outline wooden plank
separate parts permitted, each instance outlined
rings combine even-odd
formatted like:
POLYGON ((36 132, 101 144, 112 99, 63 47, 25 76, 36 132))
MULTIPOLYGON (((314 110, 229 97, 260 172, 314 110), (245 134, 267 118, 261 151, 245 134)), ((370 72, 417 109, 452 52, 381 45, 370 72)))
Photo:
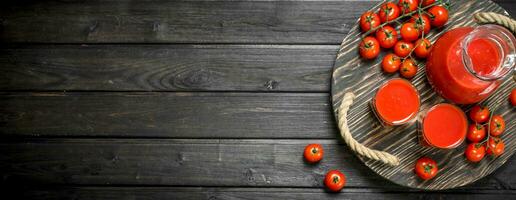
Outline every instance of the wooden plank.
POLYGON ((322 92, 329 91, 329 78, 336 53, 338 49, 338 45, 172 45, 10 45, 0 50, 0 90, 74 90, 89 91, 93 90, 114 91, 299 91, 322 92))
POLYGON ((328 94, 314 93, 147 93, 130 92, 114 93, 97 92, 75 93, 0 93, 0 136, 43 136, 130 137, 202 138, 335 138, 337 133, 330 109, 328 94))
MULTIPOLYGON (((159 0, 137 1, 122 0, 102 1, 61 1, 54 0, 45 2, 31 1, 14 1, 4 2, 0 8, 0 42, 72 43, 256 43, 269 43, 338 44, 363 12, 380 1, 358 0, 328 1, 251 1, 243 0, 227 2, 219 1, 173 1, 159 0)), ((497 0, 508 10, 516 10, 516 5, 507 0, 497 0)))
POLYGON ((476 199, 480 200, 491 199, 513 199, 516 195, 515 190, 457 190, 440 193, 425 193, 414 191, 396 191, 367 189, 347 188, 338 193, 328 193, 321 189, 299 188, 234 188, 190 187, 87 187, 56 187, 50 188, 23 190, 16 188, 10 192, 17 192, 25 199, 66 199, 85 200, 118 199, 122 200, 131 199, 205 199, 209 200, 222 199, 244 199, 248 200, 287 199, 304 199, 308 200, 319 199, 323 200, 330 199, 355 199, 359 196, 363 200, 388 199, 462 199, 476 199))
MULTIPOLYGON (((347 177, 347 186, 351 188, 356 187, 383 188, 402 188, 377 175, 366 167, 342 144, 334 140, 268 140, 180 139, 32 139, 15 142, 0 142, 0 174, 2 184, 8 185, 47 184, 102 185, 156 185, 179 186, 284 187, 321 187, 325 173, 330 169, 340 169, 347 177), (301 152, 307 143, 321 143, 325 151, 325 158, 319 164, 313 165, 304 163, 301 152)), ((516 187, 516 168, 513 164, 515 159, 512 160, 494 174, 473 185, 467 187, 471 189, 510 189, 516 187)))
POLYGON ((121 0, 103 1, 59 1, 54 0, 42 2, 12 1, 0 6, 1 30, 0 42, 74 43, 211 43, 323 43, 338 44, 361 13, 379 1, 327 1, 323 2, 299 1, 175 1, 158 0, 138 1, 121 0))

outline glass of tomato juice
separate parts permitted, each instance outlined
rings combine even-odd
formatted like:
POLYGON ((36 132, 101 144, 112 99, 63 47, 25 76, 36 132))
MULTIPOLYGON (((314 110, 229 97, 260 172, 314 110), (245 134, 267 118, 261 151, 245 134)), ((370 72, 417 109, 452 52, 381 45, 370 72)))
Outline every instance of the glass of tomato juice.
POLYGON ((420 105, 420 100, 418 91, 409 81, 400 78, 396 78, 387 81, 380 86, 370 104, 376 116, 384 126, 392 126, 404 124, 413 120, 417 115, 420 105))
POLYGON ((420 140, 423 145, 433 147, 444 149, 450 149, 459 146, 464 140, 467 132, 468 122, 466 115, 460 108, 454 105, 446 103, 440 103, 429 108, 425 113, 423 117, 418 120, 419 130, 421 136, 420 140))

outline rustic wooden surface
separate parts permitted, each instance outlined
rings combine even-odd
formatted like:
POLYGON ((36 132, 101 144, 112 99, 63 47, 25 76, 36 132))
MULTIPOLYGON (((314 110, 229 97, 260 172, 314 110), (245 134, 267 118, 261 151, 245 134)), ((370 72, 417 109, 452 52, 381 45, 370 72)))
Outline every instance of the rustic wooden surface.
MULTIPOLYGON (((301 199, 431 199, 435 198, 464 199, 515 198, 516 170, 514 156, 492 174, 470 185, 440 192, 423 192, 396 185, 376 174, 367 167, 339 140, 330 100, 331 71, 340 43, 361 13, 380 1, 356 0, 322 1, 209 1, 118 0, 104 1, 45 1, 24 0, 0 3, 0 165, 2 200, 12 193, 12 199, 301 199), (338 194, 327 193, 322 187, 322 178, 327 169, 341 169, 348 177, 348 187, 338 194), (318 165, 304 164, 300 153, 306 143, 321 142, 327 150, 325 159, 318 165)), ((516 1, 498 0, 499 4, 513 15, 516 11, 516 1)))
MULTIPOLYGON (((353 27, 343 41, 336 60, 332 78, 332 99, 334 112, 338 117, 338 109, 345 93, 352 92, 356 95, 355 103, 351 107, 348 113, 348 127, 354 138, 368 147, 388 152, 398 157, 400 161, 400 166, 390 166, 365 157, 360 157, 368 167, 383 177, 401 185, 414 188, 433 190, 439 190, 453 188, 465 185, 475 181, 491 173, 506 162, 516 150, 516 137, 511 133, 516 132, 516 126, 512 121, 516 115, 513 107, 507 99, 507 95, 516 84, 511 78, 505 79, 495 93, 483 103, 492 107, 496 104, 501 104, 495 112, 507 119, 506 134, 501 136, 506 146, 504 154, 494 159, 490 157, 477 164, 473 164, 464 158, 465 144, 451 150, 423 147, 418 140, 417 122, 388 129, 382 126, 371 112, 369 104, 379 86, 397 75, 385 74, 381 71, 381 56, 374 60, 361 60, 356 49, 361 34, 358 25, 353 27), (424 155, 435 159, 440 169, 438 176, 428 181, 422 181, 413 172, 415 160, 424 155)), ((489 0, 455 0, 451 3, 449 19, 445 28, 439 31, 433 30, 426 36, 432 43, 444 32, 451 29, 464 26, 477 26, 472 16, 476 12, 494 12, 502 14, 507 14, 503 8, 489 0)), ((418 90, 421 97, 421 111, 428 109, 437 103, 445 101, 437 94, 436 94, 427 80, 424 67, 420 67, 417 74, 411 81, 418 90)), ((423 112, 419 112, 419 118, 423 117, 423 112)), ((379 4, 373 9, 378 9, 379 4)))

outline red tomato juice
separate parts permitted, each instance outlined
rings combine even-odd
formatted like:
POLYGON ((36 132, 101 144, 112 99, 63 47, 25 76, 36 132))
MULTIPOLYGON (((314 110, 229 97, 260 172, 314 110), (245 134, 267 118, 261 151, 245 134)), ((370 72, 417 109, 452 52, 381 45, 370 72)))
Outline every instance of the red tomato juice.
POLYGON ((462 104, 470 104, 478 102, 489 96, 500 84, 498 81, 487 81, 478 78, 478 76, 490 74, 500 66, 501 58, 500 47, 494 42, 489 39, 483 38, 477 38, 470 41, 466 48, 461 43, 468 34, 473 31, 472 27, 455 28, 447 32, 436 41, 426 63, 426 72, 429 80, 436 91, 443 97, 455 103, 462 104), (463 54, 464 48, 467 52, 467 57, 471 66, 472 71, 468 70, 465 63, 463 54))
POLYGON ((461 143, 462 143, 466 135, 468 123, 466 116, 463 111, 459 108, 453 105, 445 103, 441 103, 436 105, 429 109, 422 121, 422 131, 425 142, 431 146, 441 148, 453 148, 457 147, 461 143))
POLYGON ((414 118, 417 114, 420 105, 419 96, 416 88, 409 82, 403 79, 396 78, 390 80, 385 83, 379 88, 373 101, 373 105, 375 112, 382 122, 388 125, 398 125, 409 121, 414 118))

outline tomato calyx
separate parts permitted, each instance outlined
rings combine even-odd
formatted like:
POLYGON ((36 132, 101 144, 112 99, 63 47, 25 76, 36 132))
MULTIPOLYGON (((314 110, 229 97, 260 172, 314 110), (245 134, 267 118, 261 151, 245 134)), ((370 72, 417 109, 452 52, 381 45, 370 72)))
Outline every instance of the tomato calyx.
POLYGON ((311 150, 312 154, 317 154, 318 153, 318 149, 316 148, 312 148, 311 150))
POLYGON ((431 164, 428 164, 424 166, 424 169, 425 173, 430 173, 430 171, 435 167, 431 164))
POLYGON ((332 177, 332 182, 335 183, 339 183, 340 181, 340 180, 339 176, 335 175, 332 177))

